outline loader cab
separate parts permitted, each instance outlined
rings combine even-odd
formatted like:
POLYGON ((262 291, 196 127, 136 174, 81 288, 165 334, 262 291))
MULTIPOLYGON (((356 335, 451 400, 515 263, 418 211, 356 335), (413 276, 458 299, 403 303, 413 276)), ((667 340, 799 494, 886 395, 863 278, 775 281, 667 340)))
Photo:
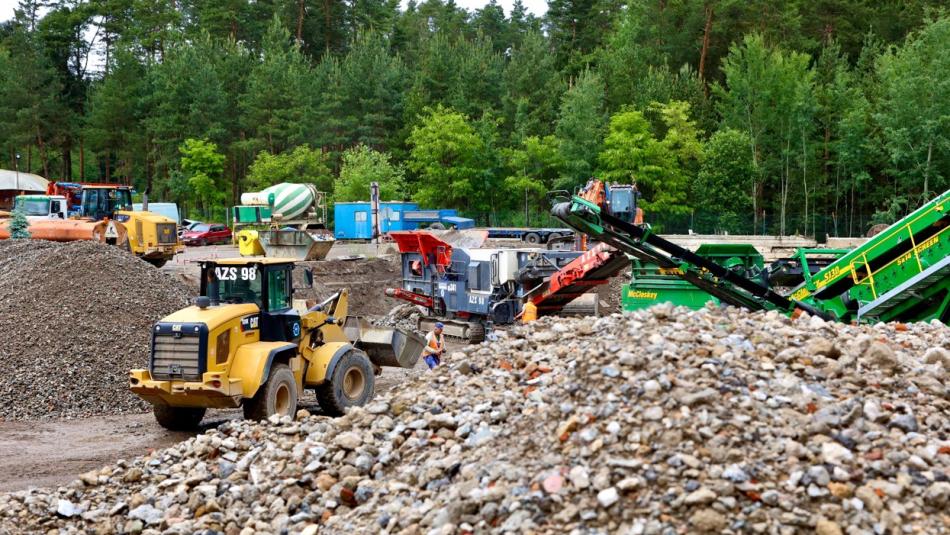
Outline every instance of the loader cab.
POLYGON ((300 314, 293 308, 293 293, 292 276, 294 265, 293 260, 268 258, 251 260, 240 258, 232 259, 212 260, 201 262, 201 295, 209 298, 211 306, 224 306, 232 304, 256 304, 260 310, 259 324, 262 341, 295 341, 301 334, 300 314))
POLYGON ((607 202, 611 215, 612 215, 626 222, 634 223, 636 219, 640 194, 636 186, 630 185, 612 184, 608 186, 607 195, 607 202))

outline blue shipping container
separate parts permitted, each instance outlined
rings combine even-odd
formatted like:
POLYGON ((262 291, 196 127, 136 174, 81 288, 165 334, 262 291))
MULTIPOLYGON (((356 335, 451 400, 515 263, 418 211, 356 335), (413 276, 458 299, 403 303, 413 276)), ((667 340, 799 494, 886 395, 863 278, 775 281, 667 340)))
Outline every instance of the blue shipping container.
MULTIPOLYGON (((369 202, 340 202, 334 204, 334 216, 335 238, 339 239, 368 240, 372 238, 372 221, 371 206, 369 202)), ((417 223, 404 221, 403 212, 418 210, 418 204, 407 202, 380 202, 380 226, 383 233, 401 230, 412 230, 417 228, 417 223)))

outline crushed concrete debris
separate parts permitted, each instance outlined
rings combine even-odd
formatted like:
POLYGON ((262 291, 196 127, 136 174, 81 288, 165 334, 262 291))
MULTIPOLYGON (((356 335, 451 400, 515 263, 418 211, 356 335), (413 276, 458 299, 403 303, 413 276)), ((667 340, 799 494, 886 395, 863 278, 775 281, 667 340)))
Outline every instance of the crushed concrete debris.
POLYGON ((572 320, 546 318, 448 356, 444 364, 338 419, 315 416, 260 423, 234 420, 176 446, 98 470, 63 488, 0 495, 0 530, 122 532, 148 529, 176 534, 215 530, 234 535, 253 532, 388 533, 822 533, 945 532, 950 530, 950 372, 939 359, 924 359, 933 347, 947 347, 948 329, 942 324, 851 326, 728 309, 686 310, 663 306, 626 315, 572 320), (811 343, 816 337, 831 341, 837 352, 811 343))

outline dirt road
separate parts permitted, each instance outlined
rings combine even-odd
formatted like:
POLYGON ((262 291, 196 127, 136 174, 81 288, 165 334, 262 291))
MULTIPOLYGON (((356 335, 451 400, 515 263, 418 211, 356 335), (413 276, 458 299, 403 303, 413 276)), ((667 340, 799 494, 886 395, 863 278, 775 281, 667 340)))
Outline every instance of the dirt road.
MULTIPOLYGON (((47 487, 67 484, 83 473, 117 461, 147 454, 152 450, 167 447, 190 437, 194 433, 173 433, 160 428, 149 413, 98 417, 74 420, 0 422, 0 492, 23 490, 32 487, 47 487)), ((329 262, 314 266, 325 294, 343 286, 351 288, 351 309, 362 314, 384 314, 394 305, 381 296, 383 288, 399 278, 397 265, 387 267, 383 261, 375 261, 365 273, 355 264, 329 262)), ((228 246, 189 248, 185 253, 162 269, 177 275, 197 289, 198 267, 193 261, 202 258, 221 258, 236 255, 236 249, 228 246)), ((386 367, 377 380, 376 391, 382 392, 402 384, 409 375, 424 373, 425 365, 420 361, 413 371, 386 367)), ((241 417, 241 410, 209 411, 203 423, 203 430, 216 426, 228 419, 241 417)), ((302 407, 318 414, 319 409, 311 393, 305 393, 301 402, 302 407)))
POLYGON ((0 491, 14 491, 36 486, 55 486, 67 483, 80 474, 119 459, 129 459, 146 454, 152 449, 165 447, 187 438, 189 433, 169 433, 155 425, 151 414, 91 418, 78 420, 42 422, 24 421, 0 423, 0 491))
MULTIPOLYGON (((76 420, 0 422, 0 492, 23 490, 33 487, 49 487, 67 484, 83 473, 122 459, 131 459, 190 438, 195 433, 169 432, 160 427, 149 413, 88 418, 76 420)), ((424 372, 421 361, 415 370, 385 368, 383 374, 377 378, 377 392, 383 392, 399 385, 410 375, 424 372)), ((216 426, 229 419, 241 417, 241 410, 214 410, 209 412, 202 424, 202 431, 216 426)), ((301 400, 301 407, 319 415, 319 408, 311 392, 306 392, 301 400)))

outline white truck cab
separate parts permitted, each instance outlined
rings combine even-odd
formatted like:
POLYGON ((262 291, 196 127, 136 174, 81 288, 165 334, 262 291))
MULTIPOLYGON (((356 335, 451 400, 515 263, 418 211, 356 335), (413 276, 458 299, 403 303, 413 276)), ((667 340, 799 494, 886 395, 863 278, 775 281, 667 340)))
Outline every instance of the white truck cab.
POLYGON ((28 220, 63 219, 67 219, 67 202, 65 197, 60 195, 46 195, 39 194, 35 195, 20 195, 15 198, 14 209, 22 206, 28 220))

